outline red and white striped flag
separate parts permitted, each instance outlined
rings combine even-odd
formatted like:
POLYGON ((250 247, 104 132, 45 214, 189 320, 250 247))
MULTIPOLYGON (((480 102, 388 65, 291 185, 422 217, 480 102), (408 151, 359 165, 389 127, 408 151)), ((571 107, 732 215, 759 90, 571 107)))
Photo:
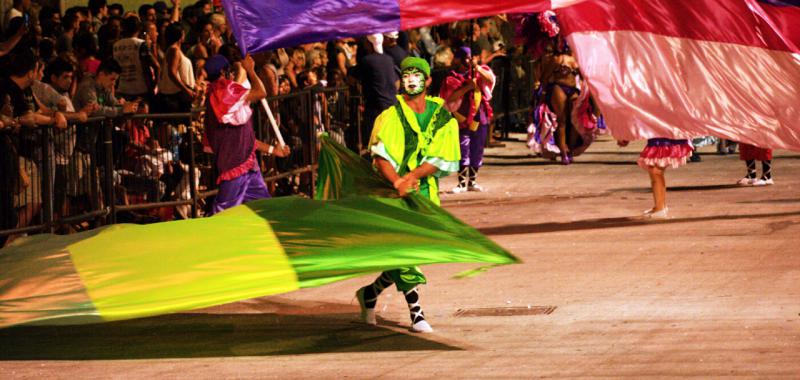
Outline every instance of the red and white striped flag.
POLYGON ((604 115, 609 128, 616 138, 628 140, 659 137, 678 138, 712 135, 769 148, 782 148, 800 151, 800 11, 799 0, 649 0, 590 0, 558 11, 559 20, 604 115))

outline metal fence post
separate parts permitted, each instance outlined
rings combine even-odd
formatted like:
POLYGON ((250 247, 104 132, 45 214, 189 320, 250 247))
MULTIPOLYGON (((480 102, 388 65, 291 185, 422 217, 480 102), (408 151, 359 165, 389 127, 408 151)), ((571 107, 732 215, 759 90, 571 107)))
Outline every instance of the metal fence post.
MULTIPOLYGON (((309 100, 308 105, 309 120, 311 125, 309 132, 309 141, 311 148, 309 151, 310 155, 308 158, 309 167, 313 167, 316 159, 317 151, 317 124, 314 123, 315 109, 317 90, 312 88, 308 93, 309 100)), ((314 198, 315 194, 314 172, 313 170, 309 173, 310 177, 309 184, 311 197, 314 198)))
POLYGON ((508 139, 509 135, 509 130, 511 126, 511 105, 510 98, 511 90, 510 92, 511 83, 514 82, 512 67, 512 60, 510 57, 505 60, 503 67, 504 73, 504 84, 502 88, 502 101, 505 112, 504 117, 503 128, 501 131, 501 138, 508 139))
POLYGON ((114 186, 113 169, 114 162, 113 141, 113 120, 110 118, 106 118, 103 122, 103 146, 105 158, 104 173, 104 189, 107 206, 109 212, 107 222, 109 224, 116 224, 116 195, 114 186))
POLYGON ((365 145, 363 138, 364 119, 362 111, 363 99, 363 96, 358 96, 355 106, 356 124, 358 136, 357 154, 361 155, 365 145))
POLYGON ((195 132, 194 125, 191 121, 188 128, 189 136, 189 152, 190 158, 189 167, 190 195, 192 199, 191 210, 192 218, 196 218, 199 216, 198 211, 198 206, 199 196, 196 181, 196 173, 195 150, 194 144, 195 142, 195 132))
POLYGON ((54 209, 53 205, 54 195, 54 186, 53 182, 54 176, 53 168, 50 161, 53 160, 51 149, 53 146, 52 126, 42 126, 41 131, 42 162, 41 163, 41 183, 42 211, 44 231, 54 233, 54 209))

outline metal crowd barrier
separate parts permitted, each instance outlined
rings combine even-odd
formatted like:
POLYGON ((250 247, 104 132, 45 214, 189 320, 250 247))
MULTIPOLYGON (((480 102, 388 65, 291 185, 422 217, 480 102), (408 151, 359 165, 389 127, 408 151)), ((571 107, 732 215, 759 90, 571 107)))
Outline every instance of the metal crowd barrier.
MULTIPOLYGON (((113 119, 96 117, 61 130, 52 127, 24 128, 18 134, 0 133, 0 137, 13 140, 19 158, 19 178, 5 173, 1 179, 0 226, 0 246, 7 236, 45 232, 69 233, 115 223, 143 223, 203 216, 210 206, 209 199, 217 194, 216 173, 213 155, 202 146, 201 109, 189 113, 129 115, 113 119)), ((273 196, 294 195, 314 197, 319 132, 326 132, 334 139, 365 155, 369 128, 363 121, 363 97, 348 87, 308 89, 267 99, 286 143, 293 152, 287 159, 259 155, 260 167, 273 196)), ((497 127, 505 137, 512 128, 523 123, 529 109, 533 78, 530 60, 514 61, 509 59, 493 62, 498 80, 494 100, 497 127), (519 62, 526 67, 518 70, 519 62)), ((254 126, 257 138, 274 144, 275 135, 260 104, 254 104, 254 126)), ((441 80, 446 71, 436 70, 436 79, 441 80)))
MULTIPOLYGON (((0 238, 14 235, 47 232, 66 233, 120 222, 141 223, 203 216, 209 205, 206 199, 216 196, 216 172, 213 155, 205 150, 202 144, 201 110, 190 113, 156 114, 134 114, 113 119, 95 117, 62 130, 47 126, 28 129, 16 136, 14 144, 19 147, 21 172, 25 173, 26 183, 9 183, 10 178, 2 178, 8 191, 4 199, 10 206, 1 208, 4 222, 0 229, 0 238)), ((345 130, 356 131, 357 141, 362 142, 359 107, 360 97, 350 95, 350 89, 344 87, 311 89, 268 99, 285 140, 293 152, 287 159, 260 155, 259 161, 266 182, 275 196, 298 195, 313 197, 319 132, 327 132, 343 143, 345 130)), ((259 139, 274 144, 275 136, 260 104, 254 104, 254 128, 259 139)))

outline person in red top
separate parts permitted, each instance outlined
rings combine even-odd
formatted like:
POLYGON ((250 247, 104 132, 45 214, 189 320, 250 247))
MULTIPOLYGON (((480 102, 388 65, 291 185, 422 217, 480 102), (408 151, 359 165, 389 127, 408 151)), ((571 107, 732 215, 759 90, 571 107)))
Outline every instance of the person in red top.
POLYGON ((470 47, 462 47, 455 51, 454 68, 446 77, 440 93, 441 97, 445 99, 447 109, 452 112, 459 125, 459 133, 461 149, 461 158, 459 172, 459 184, 453 189, 453 193, 462 193, 468 191, 475 191, 480 192, 485 190, 477 182, 477 173, 483 162, 483 155, 490 123, 493 116, 493 111, 490 102, 496 81, 495 75, 487 65, 478 64, 479 54, 473 55, 470 47))

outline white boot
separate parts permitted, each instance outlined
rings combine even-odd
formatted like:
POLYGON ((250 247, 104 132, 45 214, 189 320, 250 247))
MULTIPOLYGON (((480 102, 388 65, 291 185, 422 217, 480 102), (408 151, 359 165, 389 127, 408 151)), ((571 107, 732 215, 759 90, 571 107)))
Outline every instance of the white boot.
POLYGON ((376 313, 374 308, 366 308, 366 301, 364 297, 364 288, 360 288, 356 293, 356 297, 359 303, 361 311, 361 318, 363 322, 369 325, 377 325, 376 313))
POLYGON ((417 333, 432 333, 434 330, 426 320, 422 320, 412 325, 409 329, 410 332, 417 333))

